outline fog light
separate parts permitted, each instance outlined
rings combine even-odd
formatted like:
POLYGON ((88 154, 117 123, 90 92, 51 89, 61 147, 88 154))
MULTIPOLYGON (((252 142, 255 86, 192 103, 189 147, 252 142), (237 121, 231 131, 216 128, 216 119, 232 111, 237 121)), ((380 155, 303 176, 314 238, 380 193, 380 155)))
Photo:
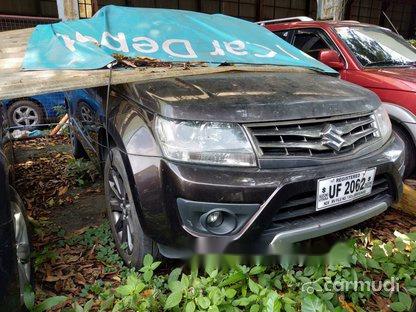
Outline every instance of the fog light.
POLYGON ((210 227, 216 227, 221 225, 223 221, 223 216, 221 211, 214 211, 207 216, 206 220, 206 224, 210 227))

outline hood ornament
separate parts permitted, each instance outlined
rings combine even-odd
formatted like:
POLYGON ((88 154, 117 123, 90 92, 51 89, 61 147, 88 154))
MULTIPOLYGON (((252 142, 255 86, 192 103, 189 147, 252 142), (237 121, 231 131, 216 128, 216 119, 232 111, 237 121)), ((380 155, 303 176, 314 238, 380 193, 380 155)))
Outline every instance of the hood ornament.
POLYGON ((342 147, 345 143, 347 141, 342 138, 343 132, 335 126, 331 124, 327 124, 324 128, 321 133, 322 141, 322 145, 329 147, 337 151, 340 151, 342 147))

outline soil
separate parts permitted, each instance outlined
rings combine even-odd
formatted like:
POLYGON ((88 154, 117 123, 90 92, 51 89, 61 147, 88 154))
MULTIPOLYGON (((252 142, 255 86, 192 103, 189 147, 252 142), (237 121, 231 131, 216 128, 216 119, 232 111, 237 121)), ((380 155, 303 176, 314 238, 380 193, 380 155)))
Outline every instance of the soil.
MULTIPOLYGON (((48 220, 62 228, 67 232, 73 232, 89 226, 96 226, 101 224, 105 217, 105 199, 102 185, 102 181, 99 180, 87 187, 80 187, 66 182, 64 174, 62 177, 63 183, 67 189, 65 194, 69 200, 64 202, 60 205, 55 206, 48 213, 48 220)), ((54 157, 62 155, 71 159, 71 147, 66 137, 58 137, 56 138, 46 138, 16 142, 15 147, 15 163, 17 168, 34 162, 47 166, 53 162, 55 166, 59 161, 55 162, 54 157)), ((17 174, 18 182, 27 180, 19 174, 19 169, 17 169, 17 174)), ((58 192, 61 185, 57 183, 58 192)), ((27 194, 22 194, 25 199, 27 194)), ((35 172, 35 178, 39 173, 35 172)), ((40 166, 39 170, 42 170, 42 166, 40 166)), ((51 194, 56 194, 56 192, 51 192, 51 194)), ((27 173, 31 176, 30 172, 27 173)))

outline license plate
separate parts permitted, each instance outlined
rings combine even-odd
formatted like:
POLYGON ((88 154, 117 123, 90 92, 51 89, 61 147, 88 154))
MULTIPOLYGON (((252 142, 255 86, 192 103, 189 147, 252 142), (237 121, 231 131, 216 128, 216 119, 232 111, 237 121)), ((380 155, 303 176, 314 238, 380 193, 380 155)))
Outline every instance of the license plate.
POLYGON ((317 185, 317 189, 316 210, 321 210, 346 203, 352 201, 370 194, 372 189, 376 168, 373 168, 362 171, 318 180, 317 185))

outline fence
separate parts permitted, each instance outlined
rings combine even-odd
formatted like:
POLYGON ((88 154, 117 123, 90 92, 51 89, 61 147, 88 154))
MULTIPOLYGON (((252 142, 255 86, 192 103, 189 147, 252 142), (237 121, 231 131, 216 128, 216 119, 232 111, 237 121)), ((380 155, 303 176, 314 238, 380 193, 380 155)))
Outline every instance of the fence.
POLYGON ((60 20, 56 18, 37 17, 31 16, 4 15, 0 15, 0 31, 12 30, 19 29, 34 27, 39 24, 45 24, 57 22, 60 20))

